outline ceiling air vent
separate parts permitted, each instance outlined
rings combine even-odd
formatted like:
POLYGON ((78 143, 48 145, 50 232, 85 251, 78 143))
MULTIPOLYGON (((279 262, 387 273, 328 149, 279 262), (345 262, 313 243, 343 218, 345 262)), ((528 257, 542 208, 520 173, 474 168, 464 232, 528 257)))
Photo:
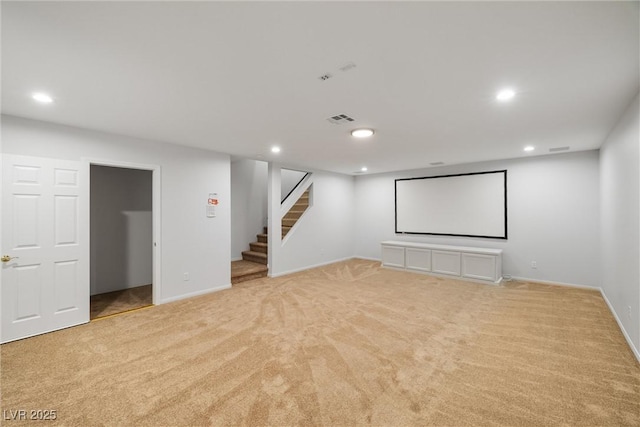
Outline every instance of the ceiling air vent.
POLYGON ((564 147, 559 147, 551 148, 550 147, 549 152, 556 152, 567 151, 571 148, 568 146, 562 146, 564 147))
POLYGON ((345 114, 339 114, 341 115, 337 115, 327 118, 328 121, 334 124, 342 124, 346 123, 353 122, 356 120, 350 117, 345 114))
POLYGON ((444 162, 439 161, 437 162, 431 162, 430 165, 433 166, 437 166, 444 165, 444 162))

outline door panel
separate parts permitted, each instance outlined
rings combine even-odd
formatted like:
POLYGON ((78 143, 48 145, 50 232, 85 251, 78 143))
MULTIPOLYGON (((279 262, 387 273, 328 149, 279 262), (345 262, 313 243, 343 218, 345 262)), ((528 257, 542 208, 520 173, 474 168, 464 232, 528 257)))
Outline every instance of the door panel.
POLYGON ((59 187, 64 186, 76 187, 79 185, 78 176, 78 172, 79 171, 75 170, 56 168, 54 172, 55 185, 59 187))
POLYGON ((3 179, 2 254, 16 258, 2 264, 2 310, 1 341, 6 342, 75 325, 89 321, 88 231, 88 205, 85 200, 87 192, 86 173, 78 162, 32 157, 3 155, 3 179))
POLYGON ((25 184, 38 185, 40 184, 41 170, 41 166, 32 166, 17 164, 12 165, 14 170, 12 183, 17 184, 25 184))
POLYGON ((24 321, 41 317, 41 300, 40 296, 42 283, 41 265, 26 265, 15 267, 16 289, 17 293, 16 297, 16 311, 14 315, 16 321, 24 321))
POLYGON ((78 260, 60 261, 54 263, 54 286, 56 306, 55 307, 55 314, 78 309, 78 303, 76 293, 78 286, 78 260))
POLYGON ((28 248, 36 248, 40 246, 39 242, 40 238, 38 217, 40 201, 40 195, 28 194, 14 194, 10 196, 13 200, 14 204, 14 221, 15 227, 11 230, 7 230, 8 233, 14 232, 15 244, 13 249, 28 248))
POLYGON ((77 245, 78 243, 78 196, 64 196, 58 195, 54 197, 54 237, 56 246, 67 245, 77 245))

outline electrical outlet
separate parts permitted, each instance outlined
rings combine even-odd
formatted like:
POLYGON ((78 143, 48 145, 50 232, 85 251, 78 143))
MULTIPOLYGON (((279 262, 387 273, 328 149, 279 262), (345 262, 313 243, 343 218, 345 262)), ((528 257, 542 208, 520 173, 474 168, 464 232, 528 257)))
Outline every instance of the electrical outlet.
POLYGON ((537 269, 537 261, 531 261, 531 268, 533 269, 537 269))
POLYGON ((183 274, 183 280, 185 281, 189 281, 189 274, 190 273, 186 272, 184 273, 183 274))

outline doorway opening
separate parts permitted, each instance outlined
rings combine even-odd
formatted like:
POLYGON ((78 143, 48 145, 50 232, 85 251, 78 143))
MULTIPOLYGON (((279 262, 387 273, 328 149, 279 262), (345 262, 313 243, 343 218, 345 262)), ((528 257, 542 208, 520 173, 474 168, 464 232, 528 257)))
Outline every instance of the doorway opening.
POLYGON ((151 306, 154 300, 154 235, 153 170, 138 169, 108 165, 90 164, 90 320, 151 306))

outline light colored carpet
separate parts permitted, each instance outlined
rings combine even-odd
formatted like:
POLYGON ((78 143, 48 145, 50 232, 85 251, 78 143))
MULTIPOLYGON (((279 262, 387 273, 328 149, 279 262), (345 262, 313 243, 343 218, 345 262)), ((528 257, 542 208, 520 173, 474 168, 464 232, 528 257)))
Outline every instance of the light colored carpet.
POLYGON ((152 285, 145 285, 137 287, 101 294, 91 296, 90 305, 90 319, 94 319, 108 316, 152 305, 152 285))
POLYGON ((426 425, 461 426, 640 426, 640 369, 600 294, 594 291, 524 283, 511 283, 498 287, 382 269, 373 261, 353 260, 274 279, 260 279, 225 291, 163 305, 2 346, 2 409, 57 409, 57 422, 66 425, 246 425, 403 426, 426 425))

